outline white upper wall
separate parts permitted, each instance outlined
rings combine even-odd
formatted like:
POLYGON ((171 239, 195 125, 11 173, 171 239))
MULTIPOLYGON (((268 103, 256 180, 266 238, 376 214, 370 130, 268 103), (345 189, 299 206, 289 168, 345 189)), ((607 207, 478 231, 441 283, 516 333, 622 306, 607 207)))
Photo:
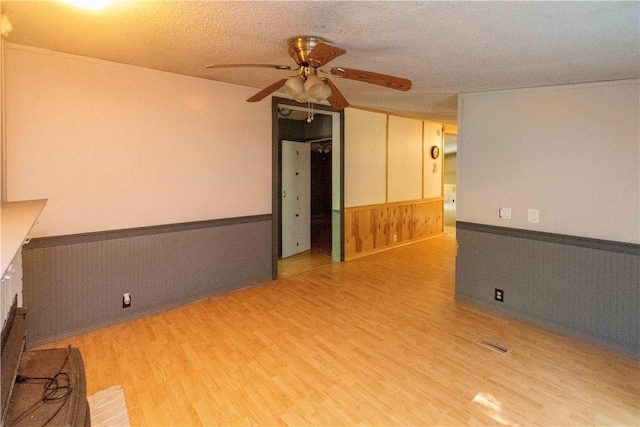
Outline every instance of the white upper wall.
POLYGON ((50 199, 33 237, 60 235, 271 213, 271 106, 269 102, 249 103, 244 101, 256 91, 232 85, 98 60, 8 44, 5 52, 8 200, 50 199))
POLYGON ((640 93, 639 80, 620 81, 468 94, 459 96, 458 131, 458 220, 462 221, 640 244, 640 93), (539 209, 539 224, 527 222, 528 209, 539 209), (512 220, 500 219, 497 212, 502 207, 512 208, 512 220))
POLYGON ((442 177, 443 155, 441 154, 434 160, 431 155, 432 146, 437 146, 442 154, 443 148, 443 124, 354 108, 346 108, 345 116, 345 207, 350 208, 378 204, 415 201, 425 199, 442 198, 442 177))
POLYGON ((388 129, 388 164, 387 168, 388 202, 418 200, 422 198, 423 190, 423 138, 422 131, 423 123, 419 120, 395 116, 389 116, 388 129))
POLYGON ((424 122, 423 125, 423 168, 423 198, 434 198, 443 196, 442 181, 443 176, 444 154, 442 124, 438 123, 424 122), (433 159, 431 151, 434 146, 438 147, 439 153, 437 158, 433 159))
POLYGON ((345 144, 345 206, 349 207, 382 203, 386 202, 387 124, 387 114, 351 108, 347 108, 344 115, 345 125, 345 140, 349 142, 345 144))

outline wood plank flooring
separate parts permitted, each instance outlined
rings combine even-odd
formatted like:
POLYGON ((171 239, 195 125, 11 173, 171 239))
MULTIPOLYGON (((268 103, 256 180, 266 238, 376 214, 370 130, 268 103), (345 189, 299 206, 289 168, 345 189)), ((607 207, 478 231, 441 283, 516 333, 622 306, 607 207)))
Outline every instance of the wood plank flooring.
POLYGON ((332 243, 332 230, 331 217, 327 215, 321 215, 311 218, 311 249, 307 251, 282 259, 278 260, 278 276, 282 278, 308 271, 331 264, 333 262, 331 257, 332 243))
POLYGON ((640 421, 640 365, 637 361, 558 334, 482 311, 454 300, 454 261, 456 246, 453 234, 345 263, 336 263, 268 283, 59 342, 46 347, 72 345, 80 347, 86 365, 88 394, 119 384, 124 388, 131 425, 637 425, 640 421), (512 349, 506 356, 476 344, 483 337, 512 349))
POLYGON ((280 278, 283 278, 309 271, 322 267, 326 267, 332 263, 331 254, 327 255, 324 251, 312 249, 311 250, 300 253, 293 256, 278 260, 278 274, 280 278))

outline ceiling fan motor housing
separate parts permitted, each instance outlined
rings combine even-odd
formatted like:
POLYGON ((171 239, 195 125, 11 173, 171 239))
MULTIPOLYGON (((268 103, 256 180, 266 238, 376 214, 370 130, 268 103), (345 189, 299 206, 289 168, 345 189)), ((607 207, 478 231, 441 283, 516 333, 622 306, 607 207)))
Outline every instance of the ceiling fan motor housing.
POLYGON ((308 36, 291 39, 289 42, 289 54, 298 65, 307 67, 309 65, 308 60, 308 54, 312 51, 314 47, 320 43, 328 43, 327 41, 318 37, 308 36))

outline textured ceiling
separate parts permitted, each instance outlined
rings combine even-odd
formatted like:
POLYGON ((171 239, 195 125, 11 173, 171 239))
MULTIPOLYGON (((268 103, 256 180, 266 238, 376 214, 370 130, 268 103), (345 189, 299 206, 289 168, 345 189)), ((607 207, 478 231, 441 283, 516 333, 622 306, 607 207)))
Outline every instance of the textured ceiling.
POLYGON ((638 2, 412 2, 288 1, 284 2, 142 1, 119 1, 102 10, 88 11, 55 1, 2 1, 2 8, 13 24, 9 42, 259 88, 263 88, 292 72, 267 69, 204 69, 207 64, 242 63, 267 63, 295 65, 287 52, 287 39, 302 35, 312 35, 324 38, 345 49, 347 53, 328 64, 395 75, 411 79, 414 87, 407 93, 353 81, 332 79, 352 105, 390 111, 400 114, 456 123, 456 94, 479 91, 634 78, 640 78, 640 19, 638 2))

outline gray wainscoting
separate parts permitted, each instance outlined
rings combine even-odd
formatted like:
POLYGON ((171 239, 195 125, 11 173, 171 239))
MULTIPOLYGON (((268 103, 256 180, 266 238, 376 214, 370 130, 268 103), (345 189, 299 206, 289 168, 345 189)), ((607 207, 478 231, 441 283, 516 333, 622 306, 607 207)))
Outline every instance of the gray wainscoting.
POLYGON ((23 295, 28 314, 28 345, 35 345, 95 329, 270 280, 272 276, 271 234, 272 230, 271 215, 256 216, 134 229, 35 239, 23 247, 23 295), (124 292, 131 293, 132 307, 122 308, 122 301, 124 292))
POLYGON ((640 245, 629 244, 459 222, 457 226, 456 298, 494 310, 563 333, 579 337, 636 357, 640 356, 640 245), (504 289, 504 302, 494 301, 494 288, 504 289))

